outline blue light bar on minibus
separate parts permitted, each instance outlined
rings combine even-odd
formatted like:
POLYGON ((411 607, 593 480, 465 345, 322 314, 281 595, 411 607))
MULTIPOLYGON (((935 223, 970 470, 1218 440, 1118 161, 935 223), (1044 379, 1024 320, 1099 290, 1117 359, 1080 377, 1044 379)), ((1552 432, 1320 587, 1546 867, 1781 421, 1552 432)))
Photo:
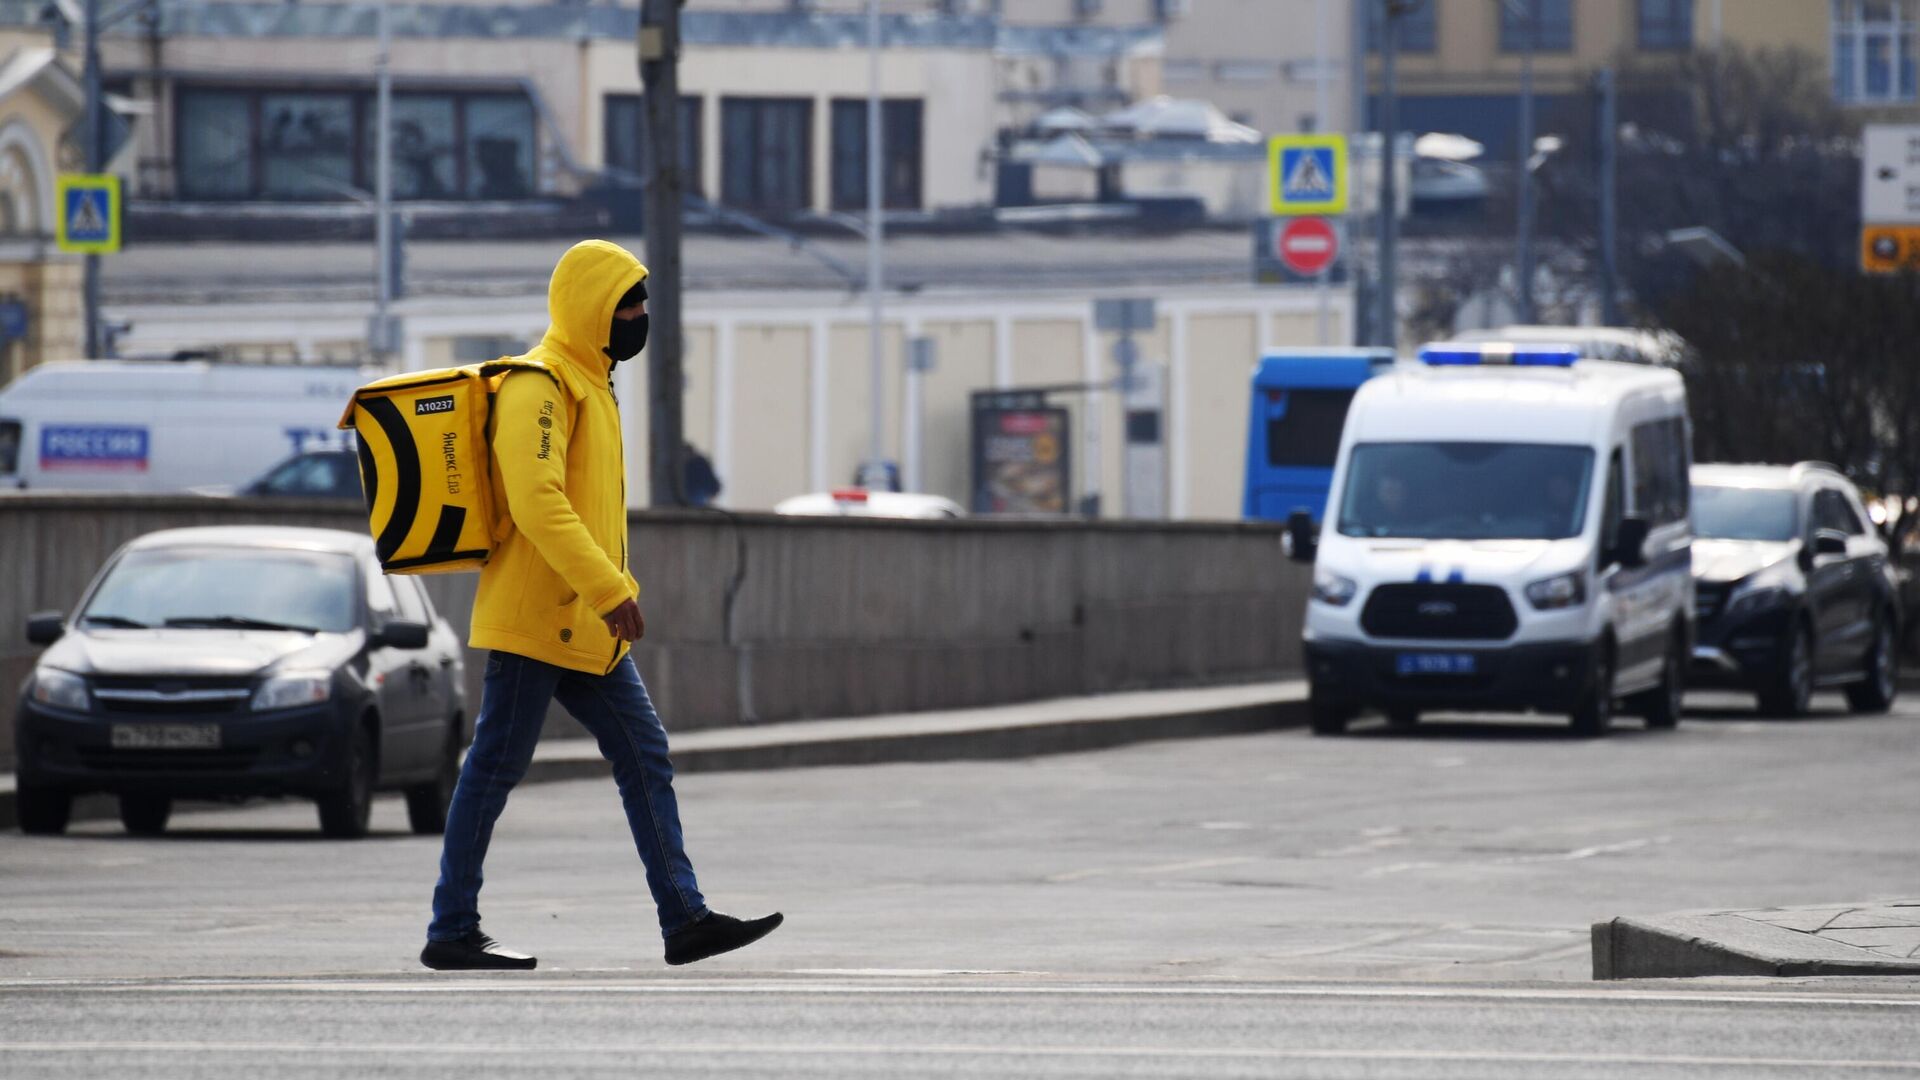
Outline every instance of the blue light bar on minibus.
POLYGON ((1430 366, 1488 366, 1501 365, 1539 367, 1571 367, 1579 358, 1579 350, 1570 346, 1546 345, 1528 345, 1523 347, 1505 343, 1444 343, 1423 348, 1419 355, 1421 361, 1430 366))

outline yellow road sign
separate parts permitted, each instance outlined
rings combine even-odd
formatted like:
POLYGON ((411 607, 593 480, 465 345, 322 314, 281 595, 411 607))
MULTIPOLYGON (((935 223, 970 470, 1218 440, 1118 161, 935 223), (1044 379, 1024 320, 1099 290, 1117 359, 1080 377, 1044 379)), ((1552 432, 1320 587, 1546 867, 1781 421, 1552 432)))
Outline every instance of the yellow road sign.
POLYGON ((1322 135, 1283 135, 1270 137, 1268 145, 1270 212, 1275 215, 1340 215, 1347 212, 1349 205, 1349 169, 1347 140, 1343 134, 1322 135))
POLYGON ((1867 273, 1890 274, 1906 271, 1920 271, 1920 225, 1869 225, 1862 228, 1862 268, 1867 273))
POLYGON ((118 252, 121 247, 122 225, 122 204, 120 180, 117 176, 93 174, 60 174, 56 186, 56 242, 61 251, 82 254, 104 254, 118 252))

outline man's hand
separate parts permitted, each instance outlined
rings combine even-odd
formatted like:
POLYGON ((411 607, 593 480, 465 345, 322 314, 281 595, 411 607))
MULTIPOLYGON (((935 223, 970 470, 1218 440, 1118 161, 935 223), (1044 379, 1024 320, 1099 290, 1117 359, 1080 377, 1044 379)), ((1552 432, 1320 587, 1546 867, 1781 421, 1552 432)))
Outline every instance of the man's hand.
POLYGON ((627 642, 637 641, 644 636, 645 628, 644 618, 635 600, 628 599, 603 618, 611 636, 627 642))

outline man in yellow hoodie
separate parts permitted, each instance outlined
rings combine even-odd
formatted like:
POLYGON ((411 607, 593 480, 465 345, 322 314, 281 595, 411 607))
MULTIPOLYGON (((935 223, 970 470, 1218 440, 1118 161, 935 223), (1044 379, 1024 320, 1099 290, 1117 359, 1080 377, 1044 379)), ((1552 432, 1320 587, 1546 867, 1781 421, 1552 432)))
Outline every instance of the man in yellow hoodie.
POLYGON ((779 926, 781 914, 745 921, 708 910, 684 848, 665 731, 628 652, 644 633, 638 585, 627 570, 626 498, 620 417, 610 378, 613 367, 639 353, 647 340, 646 269, 629 251, 596 239, 577 244, 562 257, 550 281, 550 330, 527 358, 545 363, 553 377, 526 370, 507 376, 494 401, 493 460, 511 522, 479 580, 469 644, 490 651, 473 741, 451 800, 423 965, 437 969, 531 969, 536 958, 503 947, 481 931, 477 903, 490 836, 510 791, 527 771, 549 703, 556 699, 593 734, 613 770, 658 914, 668 964, 685 964, 750 944, 779 926))

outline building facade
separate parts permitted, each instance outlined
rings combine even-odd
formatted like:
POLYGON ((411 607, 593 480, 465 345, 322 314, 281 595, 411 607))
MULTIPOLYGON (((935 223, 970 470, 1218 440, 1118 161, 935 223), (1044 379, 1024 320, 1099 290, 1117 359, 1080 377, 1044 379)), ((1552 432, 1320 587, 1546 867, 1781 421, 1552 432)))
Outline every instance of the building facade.
MULTIPOLYGON (((1538 108, 1542 116, 1586 89, 1595 70, 1627 61, 1652 62, 1723 42, 1751 48, 1794 49, 1813 56, 1831 72, 1836 99, 1845 105, 1876 109, 1912 109, 1920 99, 1915 79, 1920 0, 1515 0, 1427 0, 1401 23, 1397 68, 1402 126, 1408 130, 1458 133, 1484 143, 1496 160, 1513 157, 1523 56, 1531 43, 1538 108)), ((1379 23, 1376 16, 1370 35, 1370 84, 1377 112, 1379 23)))

